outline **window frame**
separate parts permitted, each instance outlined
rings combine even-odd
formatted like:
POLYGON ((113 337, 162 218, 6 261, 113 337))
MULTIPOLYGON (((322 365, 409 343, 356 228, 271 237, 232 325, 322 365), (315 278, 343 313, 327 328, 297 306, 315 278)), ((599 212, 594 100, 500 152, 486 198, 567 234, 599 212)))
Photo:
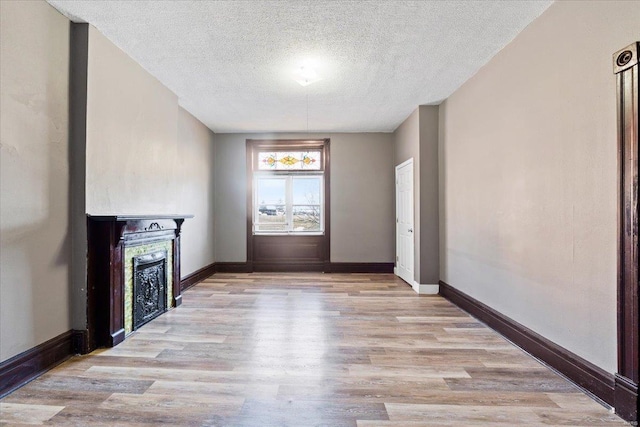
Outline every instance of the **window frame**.
MULTIPOLYGON (((285 239, 292 242, 300 242, 304 239, 311 239, 308 244, 313 245, 320 239, 322 248, 320 258, 327 269, 330 264, 331 228, 330 163, 330 138, 322 139, 246 139, 246 244, 247 264, 246 271, 253 271, 255 254, 254 240, 260 239, 260 245, 264 244, 264 239, 285 239), (253 234, 253 203, 254 185, 253 174, 257 167, 257 150, 285 151, 308 150, 317 149, 322 150, 320 169, 311 172, 323 171, 324 204, 323 202, 324 234, 301 233, 293 234, 282 233, 275 235, 253 234)), ((265 260, 259 260, 260 264, 264 264, 265 260)), ((255 259, 258 263, 258 258, 255 259)))
POLYGON ((323 235, 325 228, 324 219, 325 215, 324 200, 324 171, 318 171, 300 170, 272 171, 258 170, 253 172, 253 203, 252 234, 257 235, 323 235), (258 179, 285 179, 285 199, 283 205, 285 209, 285 229, 281 231, 277 230, 257 230, 256 228, 261 225, 258 219, 260 218, 259 214, 260 204, 258 200, 258 179), (303 204, 295 203, 293 196, 293 187, 295 178, 309 179, 314 178, 320 178, 319 200, 316 204, 307 203, 303 204), (293 230, 294 223, 293 213, 296 206, 318 206, 319 210, 320 224, 320 230, 293 230))

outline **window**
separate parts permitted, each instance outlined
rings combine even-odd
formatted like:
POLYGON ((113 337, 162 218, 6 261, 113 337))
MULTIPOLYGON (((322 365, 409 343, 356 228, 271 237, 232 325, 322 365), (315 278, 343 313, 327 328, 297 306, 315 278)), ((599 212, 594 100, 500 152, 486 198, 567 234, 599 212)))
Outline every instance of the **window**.
POLYGON ((322 154, 321 150, 287 151, 259 150, 256 154, 253 178, 253 234, 322 234, 324 230, 324 174, 322 170, 322 154))
POLYGON ((292 152, 288 151, 282 152, 276 152, 269 151, 267 152, 258 152, 258 170, 321 170, 321 151, 308 151, 292 152))
POLYGON ((246 207, 247 271, 324 271, 330 264, 331 207, 330 184, 330 138, 318 139, 246 139, 246 207))

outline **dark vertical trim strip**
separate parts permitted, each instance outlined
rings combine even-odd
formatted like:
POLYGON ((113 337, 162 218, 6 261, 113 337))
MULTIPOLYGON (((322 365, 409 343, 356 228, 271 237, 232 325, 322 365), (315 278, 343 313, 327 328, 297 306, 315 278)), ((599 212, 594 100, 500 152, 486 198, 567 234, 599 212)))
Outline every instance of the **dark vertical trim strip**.
POLYGON ((539 359, 571 380, 588 392, 610 405, 614 405, 614 376, 584 359, 498 312, 486 305, 440 280, 440 295, 444 297, 493 329, 530 354, 539 359))
POLYGON ((324 203, 324 209, 325 249, 324 260, 325 264, 324 271, 330 271, 330 265, 331 261, 330 257, 331 251, 331 200, 330 193, 331 195, 330 167, 331 163, 330 152, 330 139, 326 138, 324 141, 324 151, 323 155, 324 163, 324 194, 325 198, 324 203))
POLYGON ((640 104, 638 84, 640 42, 636 42, 615 53, 613 57, 613 66, 616 77, 618 156, 618 295, 617 307, 618 327, 618 372, 616 376, 615 401, 616 412, 625 419, 632 422, 638 420, 638 411, 639 353, 640 333, 639 329, 638 278, 638 163, 640 140, 640 131, 638 127, 638 111, 640 104))
MULTIPOLYGON (((110 229, 109 237, 110 241, 109 248, 113 248, 109 253, 110 261, 109 265, 110 271, 110 284, 109 288, 110 294, 110 335, 108 344, 112 347, 123 341, 125 337, 124 293, 124 284, 125 280, 124 275, 124 243, 121 238, 124 225, 114 222, 109 222, 108 225, 110 229)), ((93 308, 99 310, 98 306, 93 308)))
POLYGON ((1 398, 32 380, 48 370, 56 366, 64 361, 74 354, 73 341, 74 331, 68 331, 39 345, 0 363, 0 398, 1 398))
POLYGON ((87 329, 87 242, 86 209, 86 136, 87 114, 87 88, 89 28, 88 24, 82 24, 70 23, 69 105, 69 135, 70 141, 69 154, 70 176, 70 189, 69 193, 70 203, 69 219, 71 242, 71 269, 70 274, 71 316, 72 326, 78 329, 87 329))
POLYGON ((182 291, 181 279, 181 229, 184 218, 175 220, 177 227, 175 231, 175 237, 173 240, 172 248, 173 266, 172 288, 173 298, 173 306, 178 308, 182 303, 181 289, 182 291))
POLYGON ((246 178, 247 182, 246 189, 247 187, 246 204, 246 234, 247 259, 246 264, 249 272, 253 271, 253 190, 253 169, 254 145, 252 140, 246 140, 246 178))

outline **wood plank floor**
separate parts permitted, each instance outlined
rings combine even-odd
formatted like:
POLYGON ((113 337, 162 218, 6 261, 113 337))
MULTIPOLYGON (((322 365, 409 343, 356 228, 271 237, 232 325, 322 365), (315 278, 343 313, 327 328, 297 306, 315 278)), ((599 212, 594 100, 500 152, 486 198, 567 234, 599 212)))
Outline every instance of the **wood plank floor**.
POLYGON ((164 425, 223 426, 313 426, 404 427, 427 426, 541 426, 556 425, 587 426, 626 425, 623 421, 560 377, 439 296, 417 296, 408 285, 391 275, 306 274, 217 274, 184 293, 182 306, 165 314, 136 331, 117 347, 75 357, 0 401, 0 417, 3 425, 150 426, 164 425))

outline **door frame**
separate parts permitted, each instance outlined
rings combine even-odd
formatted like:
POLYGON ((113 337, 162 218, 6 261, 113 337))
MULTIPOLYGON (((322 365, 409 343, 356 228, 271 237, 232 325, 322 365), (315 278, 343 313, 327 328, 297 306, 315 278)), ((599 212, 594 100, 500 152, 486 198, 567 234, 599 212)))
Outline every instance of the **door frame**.
POLYGON ((395 166, 395 183, 396 215, 396 224, 395 229, 396 239, 396 256, 394 274, 406 282, 414 289, 415 277, 415 196, 415 169, 413 156, 407 160, 395 166), (412 227, 414 231, 412 233, 413 237, 412 242, 412 258, 411 262, 413 267, 411 272, 414 276, 409 278, 409 281, 399 274, 398 261, 399 240, 398 225, 398 171, 404 167, 409 165, 411 165, 412 176, 411 181, 412 192, 411 197, 411 207, 412 227))

